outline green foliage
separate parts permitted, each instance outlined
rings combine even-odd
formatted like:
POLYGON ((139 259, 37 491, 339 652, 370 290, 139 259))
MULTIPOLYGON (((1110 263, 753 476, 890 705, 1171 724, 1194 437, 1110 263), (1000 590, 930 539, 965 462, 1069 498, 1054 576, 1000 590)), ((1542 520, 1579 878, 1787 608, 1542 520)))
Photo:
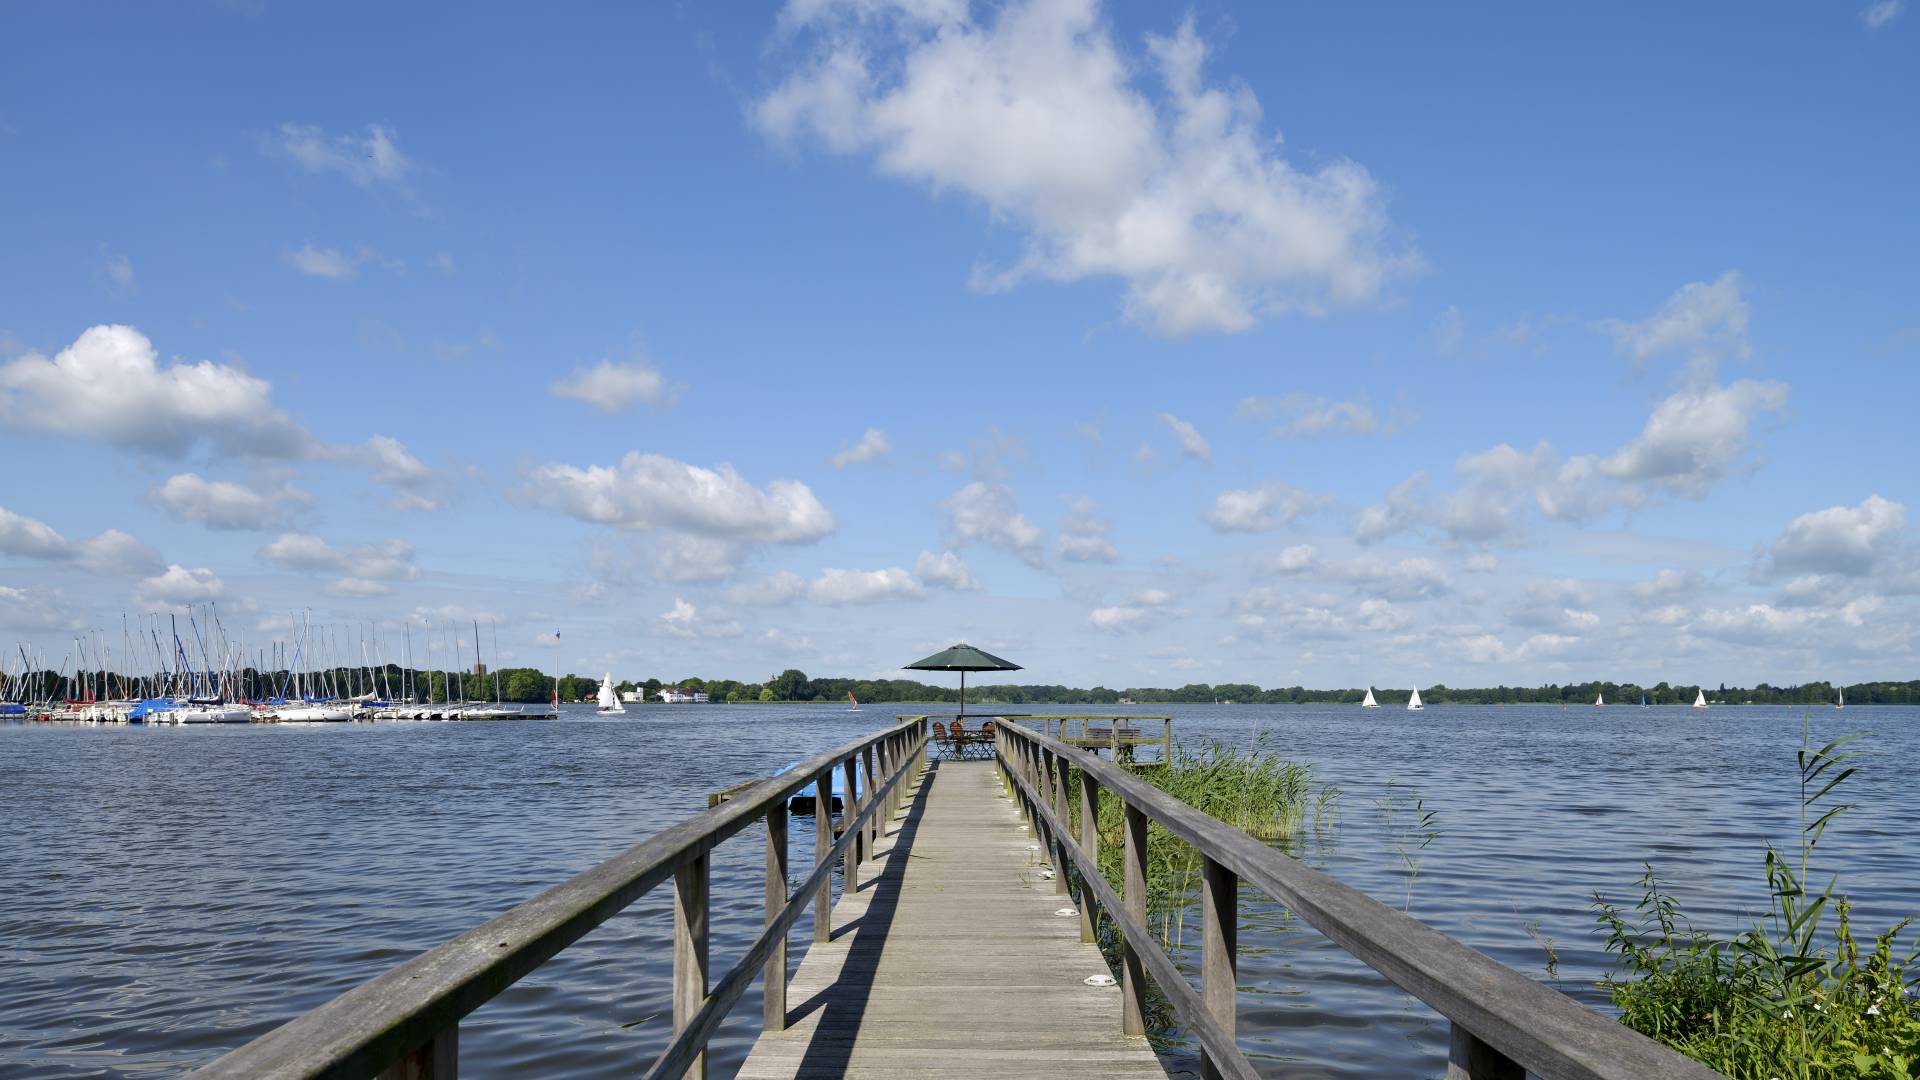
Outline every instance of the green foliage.
MULTIPOLYGON (((1178 799, 1248 834, 1287 844, 1310 822, 1330 825, 1338 795, 1331 786, 1313 780, 1310 766, 1284 760, 1262 739, 1247 751, 1211 740, 1196 752, 1175 745, 1167 764, 1141 768, 1139 776, 1178 799)), ((1147 851, 1148 921, 1168 944, 1179 945, 1184 912, 1195 905, 1204 856, 1155 821, 1149 821, 1147 851)), ((1118 890, 1123 879, 1124 809, 1119 799, 1102 798, 1098 817, 1101 874, 1118 890)), ((1070 785, 1070 804, 1077 806, 1077 777, 1070 785)))
POLYGON ((1422 796, 1391 779, 1387 783, 1385 792, 1376 804, 1406 872, 1406 892, 1403 910, 1410 912, 1412 894, 1424 856, 1424 850, 1443 834, 1436 811, 1426 807, 1422 796))
POLYGON ((1811 750, 1806 740, 1798 754, 1800 824, 1797 859, 1768 846, 1765 863, 1771 905, 1765 918, 1734 938, 1721 939, 1695 929, 1650 865, 1640 880, 1642 894, 1629 915, 1596 894, 1595 913, 1618 965, 1603 981, 1624 1023, 1737 1080, 1811 1080, 1815 1077, 1912 1080, 1920 1069, 1920 978, 1913 975, 1920 953, 1896 954, 1895 941, 1913 919, 1905 918, 1880 935, 1864 961, 1852 929, 1848 898, 1836 895, 1837 875, 1815 894, 1807 883, 1811 862, 1826 826, 1853 807, 1830 799, 1855 771, 1849 736, 1811 750), (1836 919, 1831 948, 1821 947, 1820 928, 1830 910, 1836 919))

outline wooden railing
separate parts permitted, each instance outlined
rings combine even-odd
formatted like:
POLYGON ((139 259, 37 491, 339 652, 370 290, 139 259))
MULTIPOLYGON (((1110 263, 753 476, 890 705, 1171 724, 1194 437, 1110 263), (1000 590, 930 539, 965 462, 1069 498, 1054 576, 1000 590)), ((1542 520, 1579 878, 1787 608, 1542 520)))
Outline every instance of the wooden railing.
POLYGON ((833 863, 839 859, 849 888, 887 820, 898 810, 909 779, 925 765, 925 726, 910 720, 816 756, 648 839, 621 854, 308 1012, 198 1070, 195 1077, 452 1079, 456 1076, 459 1020, 670 877, 674 885, 673 1040, 646 1074, 649 1078, 705 1077, 705 1046, 754 979, 764 973, 765 1027, 785 1029, 787 936, 812 900, 816 943, 828 940, 831 930, 830 892, 833 863), (708 989, 709 854, 717 845, 761 819, 767 824, 765 930, 733 968, 708 989), (787 800, 811 784, 829 792, 836 767, 844 774, 842 833, 835 839, 829 798, 815 799, 816 840, 812 873, 788 894, 787 800))
POLYGON ((1078 878, 1081 937, 1094 941, 1101 912, 1117 927, 1121 941, 1122 1024, 1128 1034, 1144 1034, 1147 978, 1161 989, 1179 1021, 1200 1046, 1205 1077, 1253 1078, 1257 1075, 1235 1041, 1238 892, 1242 881, 1258 889, 1451 1022, 1448 1080, 1516 1080, 1528 1074, 1550 1080, 1704 1080, 1721 1076, 1461 943, 1284 854, 1155 788, 1129 771, 1042 733, 1012 724, 999 724, 995 754, 1009 788, 1023 806, 1035 836, 1054 861, 1056 889, 1068 894, 1070 876, 1078 878), (1199 898, 1202 915, 1200 990, 1195 990, 1147 928, 1146 869, 1149 819, 1195 848, 1204 859, 1199 898), (1099 871, 1098 805, 1103 790, 1123 805, 1123 889, 1117 893, 1099 871), (1068 809, 1070 769, 1080 780, 1077 832, 1068 809))

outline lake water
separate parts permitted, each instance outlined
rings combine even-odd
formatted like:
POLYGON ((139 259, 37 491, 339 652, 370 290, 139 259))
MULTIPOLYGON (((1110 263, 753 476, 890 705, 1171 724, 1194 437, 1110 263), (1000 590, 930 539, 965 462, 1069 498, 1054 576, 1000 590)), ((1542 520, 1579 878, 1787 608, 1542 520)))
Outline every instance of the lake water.
MULTIPOLYGON (((555 721, 152 728, 0 725, 0 1076, 170 1075, 210 1059, 704 807, 707 792, 835 746, 890 720, 895 706, 645 707, 613 721, 570 707, 555 721)), ((1440 835, 1426 849, 1411 895, 1412 914, 1598 1008, 1606 1002, 1592 984, 1608 967, 1590 910, 1595 890, 1630 902, 1644 862, 1653 861, 1703 928, 1734 931, 1765 905, 1764 844, 1791 844, 1797 822, 1794 752, 1809 714, 1816 742, 1856 730, 1868 755, 1846 794, 1860 806, 1828 831, 1818 866, 1840 872, 1863 932, 1920 909, 1920 708, 1687 708, 1431 707, 1423 712, 1308 706, 1174 706, 1130 711, 1174 714, 1178 740, 1267 741, 1340 789, 1338 823, 1295 844, 1299 857, 1388 903, 1407 904, 1407 875, 1380 801, 1390 780, 1437 812, 1440 835), (1557 975, 1547 976, 1544 940, 1558 951, 1557 975)), ((670 890, 658 890, 467 1019, 460 1032, 463 1075, 628 1076, 663 1048, 669 1031, 670 890)), ((1264 1071, 1293 1077, 1430 1076, 1443 1073, 1446 1023, 1273 905, 1245 897, 1239 1018, 1243 1044, 1264 1071)), ((752 828, 715 852, 712 972, 723 972, 761 929, 762 839, 752 828)), ((729 1075, 758 1033, 757 987, 712 1046, 716 1075, 729 1075)), ((810 823, 794 820, 795 866, 813 849, 810 823)), ((1168 1052, 1170 1070, 1192 1069, 1190 1053, 1168 1052)), ((795 930, 796 954, 812 933, 805 920, 795 930)))

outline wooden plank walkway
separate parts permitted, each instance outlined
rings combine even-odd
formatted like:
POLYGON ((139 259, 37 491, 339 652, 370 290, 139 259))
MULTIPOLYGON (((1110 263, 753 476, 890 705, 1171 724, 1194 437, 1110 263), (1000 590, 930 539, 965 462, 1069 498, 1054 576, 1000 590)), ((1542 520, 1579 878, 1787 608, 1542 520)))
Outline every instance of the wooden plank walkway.
POLYGON ((1109 973, 1096 947, 1079 941, 1078 918, 1054 914, 1073 902, 1040 873, 1042 853, 1033 849, 1012 802, 1004 799, 993 761, 934 762, 907 799, 906 808, 856 875, 860 886, 835 906, 833 940, 812 945, 789 988, 789 1029, 762 1034, 737 1075, 742 1080, 811 1080, 817 1078, 948 1080, 981 1077, 1031 1077, 1060 1080, 1082 1077, 1160 1078, 1167 1075, 1144 1038, 1122 1035, 1119 989, 1086 985, 1085 978, 1109 973))

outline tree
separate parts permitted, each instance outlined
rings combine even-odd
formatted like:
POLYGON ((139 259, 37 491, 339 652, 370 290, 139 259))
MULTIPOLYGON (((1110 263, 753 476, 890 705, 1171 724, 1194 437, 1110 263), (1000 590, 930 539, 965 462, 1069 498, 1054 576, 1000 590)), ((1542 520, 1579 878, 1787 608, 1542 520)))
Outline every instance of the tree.
POLYGON ((763 703, 769 703, 776 700, 774 692, 769 686, 761 689, 758 696, 758 700, 763 703))
POLYGON ((774 692, 776 699, 794 701, 811 699, 809 693, 810 681, 804 672, 790 667, 769 681, 768 688, 774 692))

